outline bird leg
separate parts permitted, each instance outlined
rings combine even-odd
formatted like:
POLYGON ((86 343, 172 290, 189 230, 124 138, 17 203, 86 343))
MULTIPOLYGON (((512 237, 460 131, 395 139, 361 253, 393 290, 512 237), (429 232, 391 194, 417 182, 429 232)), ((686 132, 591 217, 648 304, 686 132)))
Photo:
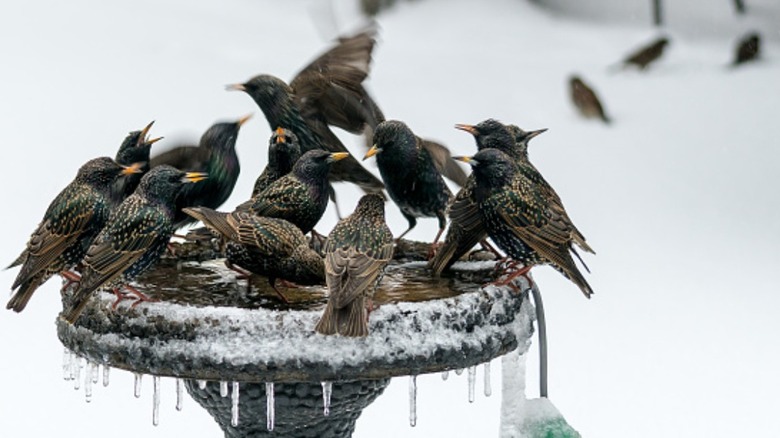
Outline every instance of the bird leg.
POLYGON ((81 279, 80 275, 74 272, 68 271, 61 271, 60 276, 66 280, 65 284, 62 287, 60 292, 63 293, 70 287, 75 284, 79 283, 81 279))
POLYGON ((131 305, 133 308, 142 302, 155 302, 159 301, 144 294, 129 284, 126 284, 122 287, 127 290, 129 293, 122 292, 120 287, 114 288, 113 291, 117 298, 113 304, 111 309, 115 309, 122 300, 127 299, 129 295, 135 295, 136 302, 131 305))
POLYGON ((277 279, 273 279, 269 278, 269 283, 274 290, 280 298, 285 304, 290 304, 289 301, 282 292, 278 289, 277 288, 275 284, 277 279))
POLYGON ((252 273, 237 266, 225 259, 225 265, 228 269, 232 270, 237 273, 236 278, 238 280, 247 280, 247 289, 246 293, 249 294, 251 293, 252 284, 251 283, 252 273))
MULTIPOLYGON (((528 275, 533 265, 529 265, 521 268, 513 272, 508 274, 506 278, 494 281, 495 282, 489 283, 495 286, 508 286, 516 292, 520 291, 518 287, 513 283, 513 280, 520 276, 522 276, 528 281, 529 285, 533 284, 533 281, 528 275)), ((512 265, 512 269, 519 263, 515 261, 512 265)), ((509 270, 509 267, 505 272, 509 270)))
POLYGON ((489 243, 487 239, 484 239, 479 242, 484 250, 491 252, 500 260, 505 258, 500 252, 489 243))
POLYGON ((430 246, 427 255, 427 260, 431 260, 440 246, 441 244, 438 242, 444 230, 444 228, 440 228, 438 232, 430 246))

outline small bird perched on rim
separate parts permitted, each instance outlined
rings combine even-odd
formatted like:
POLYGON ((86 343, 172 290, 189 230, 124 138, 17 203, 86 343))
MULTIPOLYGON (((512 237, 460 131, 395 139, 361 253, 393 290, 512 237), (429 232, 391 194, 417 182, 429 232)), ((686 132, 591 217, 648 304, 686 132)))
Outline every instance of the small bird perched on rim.
POLYGON ((249 212, 237 211, 230 213, 221 213, 205 207, 184 208, 185 213, 203 222, 205 226, 227 240, 225 247, 226 260, 232 270, 237 266, 256 274, 266 276, 270 285, 284 302, 288 302, 287 298, 276 288, 276 279, 281 279, 303 285, 316 285, 325 283, 325 270, 322 257, 309 247, 308 241, 300 230, 293 224, 283 219, 257 216, 249 212))
POLYGON ((578 286, 586 297, 590 298, 593 291, 575 264, 571 254, 572 245, 571 230, 566 220, 547 204, 537 186, 518 170, 517 166, 509 156, 497 149, 488 148, 480 151, 472 157, 457 157, 456 159, 470 164, 473 168, 477 184, 475 195, 482 220, 492 240, 517 263, 525 265, 499 284, 507 284, 518 276, 527 274, 534 265, 549 264, 578 286))
POLYGON ((291 172, 275 181, 264 190, 250 200, 238 206, 237 210, 243 211, 247 210, 259 216, 278 218, 284 219, 294 224, 305 234, 312 230, 319 221, 326 209, 328 200, 327 191, 328 183, 327 179, 331 164, 347 158, 349 154, 345 152, 330 153, 323 150, 312 150, 305 153, 295 164, 291 172))
POLYGON ((193 218, 183 213, 181 208, 196 206, 205 206, 211 208, 218 208, 228 199, 234 188, 240 173, 240 166, 235 147, 238 134, 242 125, 250 119, 252 115, 247 115, 233 122, 219 122, 212 125, 202 136, 197 146, 184 145, 175 147, 163 153, 152 158, 151 167, 167 164, 183 171, 206 173, 210 176, 203 183, 183 186, 176 201, 176 215, 173 228, 177 229, 196 222, 193 218))
POLYGON ((732 62, 732 66, 736 66, 743 63, 756 60, 759 58, 760 52, 760 35, 756 32, 751 32, 740 39, 736 49, 734 61, 732 62))
POLYGON ((6 307, 20 313, 25 308, 35 290, 55 274, 60 273, 70 281, 77 281, 78 275, 67 272, 78 264, 86 253, 86 249, 104 226, 109 216, 112 207, 111 194, 112 188, 120 177, 140 172, 140 163, 133 166, 122 166, 109 157, 101 157, 89 161, 81 166, 74 180, 64 188, 50 204, 41 222, 32 234, 25 250, 19 258, 22 266, 12 286, 12 290, 16 290, 6 307))
POLYGON ((640 70, 644 70, 652 63, 661 57, 666 47, 669 43, 668 37, 662 36, 648 45, 640 48, 626 57, 621 63, 624 68, 630 65, 637 66, 640 70))
MULTIPOLYGON (((263 74, 254 77, 245 83, 228 85, 226 89, 244 91, 254 100, 264 113, 272 130, 280 126, 291 131, 298 137, 302 152, 318 149, 334 152, 349 152, 327 125, 334 125, 353 133, 362 133, 367 124, 374 123, 379 111, 375 103, 368 96, 362 84, 368 74, 375 37, 375 29, 369 29, 352 37, 340 39, 337 45, 313 61, 297 74, 289 85, 275 76, 263 74)), ((355 183, 367 192, 381 192, 384 185, 352 156, 334 165, 329 177, 330 182, 345 181, 355 183)), ((329 194, 335 203, 335 192, 329 187, 329 194)))
POLYGON ((71 324, 76 321, 94 291, 102 287, 112 287, 118 298, 122 287, 132 292, 142 301, 149 299, 127 283, 151 267, 162 255, 174 231, 174 220, 176 213, 175 199, 185 183, 192 183, 207 179, 207 174, 196 172, 184 172, 167 165, 160 165, 152 168, 142 179, 136 191, 113 211, 108 221, 89 247, 82 262, 84 266, 78 287, 74 292, 67 309, 63 311, 63 318, 71 324))
POLYGON ((114 189, 114 201, 117 205, 122 202, 125 198, 131 195, 140 182, 141 178, 150 168, 150 150, 152 145, 164 137, 160 137, 149 139, 147 135, 155 121, 152 121, 140 131, 131 131, 125 138, 121 144, 114 160, 121 165, 129 166, 135 163, 140 163, 140 173, 129 175, 123 178, 119 179, 114 189))
POLYGON ((599 118, 607 124, 611 123, 611 119, 607 116, 599 99, 593 90, 587 85, 583 81, 579 76, 571 76, 569 82, 571 99, 581 115, 586 118, 599 118))
POLYGON ((398 206, 410 225, 399 237, 398 241, 416 226, 416 217, 437 217, 439 222, 439 230, 433 242, 435 246, 447 224, 445 211, 449 202, 452 197, 452 193, 444 181, 441 174, 434 164, 428 150, 422 146, 422 142, 405 123, 395 120, 389 120, 378 125, 374 133, 374 144, 365 155, 364 160, 376 155, 377 165, 389 195, 398 206))
POLYGON ((384 199, 376 194, 363 195, 352 214, 338 223, 331 232, 324 247, 326 279, 330 295, 326 308, 314 330, 325 335, 337 334, 354 337, 364 337, 368 335, 368 318, 372 305, 372 298, 381 279, 385 268, 392 258, 394 249, 393 236, 385 221, 384 208, 384 199))
POLYGON ((302 156, 301 151, 297 136, 290 131, 279 126, 269 140, 267 165, 261 174, 256 180, 252 194, 252 198, 265 189, 273 182, 290 172, 297 161, 302 156))
MULTIPOLYGON (((483 242, 483 246, 490 247, 486 244, 487 232, 482 222, 474 195, 476 183, 473 173, 464 186, 456 195, 448 207, 447 213, 450 221, 450 226, 444 242, 429 263, 429 267, 435 276, 439 275, 465 254, 479 242, 483 242)), ((511 157, 518 162, 523 159, 523 154, 527 162, 527 147, 528 141, 547 130, 543 129, 527 132, 514 125, 505 125, 494 119, 487 119, 476 125, 456 124, 456 128, 470 133, 474 136, 478 150, 490 147, 497 148, 511 157)))

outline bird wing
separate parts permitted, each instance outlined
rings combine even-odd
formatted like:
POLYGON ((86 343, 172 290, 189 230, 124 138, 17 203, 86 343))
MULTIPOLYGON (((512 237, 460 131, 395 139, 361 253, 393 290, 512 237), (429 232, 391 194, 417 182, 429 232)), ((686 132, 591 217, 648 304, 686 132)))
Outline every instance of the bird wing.
POLYGON ((449 149, 445 146, 432 140, 424 139, 419 139, 424 149, 427 150, 435 166, 440 173, 461 187, 465 185, 468 177, 463 169, 453 160, 449 149))
POLYGON ((164 164, 170 165, 178 169, 185 171, 205 171, 207 163, 210 158, 210 153, 207 149, 192 145, 185 144, 175 146, 170 149, 151 158, 150 167, 154 167, 164 164))
POLYGON ((294 252, 294 239, 284 239, 291 234, 291 230, 283 225, 282 219, 260 217, 250 213, 242 212, 235 212, 228 216, 228 221, 232 223, 237 234, 236 241, 251 248, 256 255, 278 257, 278 258, 287 257, 294 252))
POLYGON ((256 197, 252 199, 249 208, 251 212, 259 216, 274 217, 288 217, 293 211, 297 210, 302 199, 308 199, 308 193, 306 187, 292 175, 288 174, 279 179, 262 192, 256 197))
POLYGON ((46 268, 69 247, 75 242, 82 233, 90 224, 101 206, 95 193, 90 190, 76 190, 69 187, 57 196, 46 213, 44 220, 38 227, 31 237, 27 245, 27 256, 12 288, 14 289, 46 268))
POLYGON ((392 253, 392 245, 389 245, 389 257, 388 250, 381 250, 379 255, 388 256, 384 258, 376 258, 360 252, 355 247, 342 247, 326 254, 325 258, 326 278, 331 295, 330 299, 336 309, 341 309, 358 298, 369 288, 373 288, 379 275, 387 264, 392 253))
POLYGON ((112 221, 100 234, 93 245, 89 248, 84 259, 85 271, 78 291, 83 290, 87 293, 116 278, 135 262, 148 250, 161 239, 167 239, 167 235, 160 228, 161 221, 170 221, 161 211, 151 207, 143 207, 130 213, 120 208, 112 217, 112 221))

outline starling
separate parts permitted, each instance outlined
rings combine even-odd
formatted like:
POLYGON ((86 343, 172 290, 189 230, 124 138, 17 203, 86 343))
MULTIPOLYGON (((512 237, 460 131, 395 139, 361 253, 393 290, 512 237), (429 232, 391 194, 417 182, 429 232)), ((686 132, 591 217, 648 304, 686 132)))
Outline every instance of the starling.
MULTIPOLYGON (((448 208, 448 214, 450 221, 450 226, 444 243, 438 250, 429 264, 434 275, 438 276, 478 243, 487 238, 487 232, 482 222, 474 195, 476 183, 473 173, 462 189, 458 192, 448 208)), ((476 125, 457 124, 456 128, 463 130, 472 134, 475 138, 478 150, 489 148, 497 148, 519 163, 524 153, 527 161, 527 144, 533 138, 546 131, 545 129, 527 132, 513 125, 507 126, 493 119, 488 119, 476 125)))
POLYGON ((476 183, 474 194, 483 223, 491 239, 516 262, 524 264, 524 268, 513 274, 510 278, 527 273, 534 265, 549 264, 578 286, 588 299, 593 291, 576 266, 571 254, 572 242, 570 225, 564 218, 548 205, 538 186, 519 171, 517 166, 508 155, 497 149, 488 148, 480 151, 472 157, 457 157, 473 167, 476 183))
POLYGON ((253 198, 275 181, 290 172, 297 161, 301 156, 301 151, 297 136, 290 131, 283 128, 279 127, 270 138, 268 149, 268 163, 260 176, 256 180, 252 194, 253 198))
POLYGON ((183 213, 182 208, 194 206, 205 206, 211 208, 219 208, 229 197, 237 181, 240 171, 239 161, 235 149, 235 145, 240 128, 252 115, 247 115, 234 122, 227 122, 215 123, 202 135, 198 146, 180 146, 154 157, 151 162, 152 167, 166 164, 185 171, 205 173, 210 176, 201 184, 183 186, 176 201, 176 214, 173 227, 177 229, 195 222, 193 218, 183 213))
POLYGON ((434 246, 447 225, 445 210, 453 195, 435 166, 428 150, 422 146, 422 140, 414 134, 408 126, 402 122, 391 120, 378 125, 374 134, 374 145, 367 153, 363 159, 376 155, 377 165, 389 195, 398 206, 409 224, 408 229, 399 236, 398 241, 416 226, 416 217, 437 217, 439 222, 439 230, 433 242, 434 246))
POLYGON ((569 81, 570 87, 571 98, 581 115, 586 118, 599 118, 607 124, 611 123, 611 119, 606 115, 601 103, 593 90, 583 82, 581 78, 577 76, 572 76, 569 81))
MULTIPOLYGON (((368 124, 375 124, 382 116, 374 101, 369 98, 361 82, 367 77, 374 41, 374 31, 370 30, 349 38, 342 38, 337 45, 304 68, 289 85, 279 78, 265 74, 259 75, 242 84, 228 85, 227 89, 244 91, 255 101, 264 113, 271 128, 275 129, 280 126, 293 132, 299 139, 302 152, 318 149, 334 152, 348 152, 346 148, 327 125, 334 125, 353 133, 361 133, 368 124)), ((367 192, 380 192, 383 188, 382 183, 352 156, 334 165, 329 177, 330 182, 345 181, 355 183, 367 192)), ((329 194, 335 201, 335 192, 329 187, 329 194)))
POLYGON ((760 52, 760 38, 758 33, 753 32, 746 35, 739 41, 732 66, 736 66, 740 64, 758 59, 760 52))
POLYGON ((384 199, 376 194, 369 194, 362 197, 352 215, 340 221, 331 232, 324 247, 326 279, 329 291, 329 302, 315 330, 326 335, 337 334, 354 337, 364 337, 368 335, 368 314, 372 306, 372 298, 382 276, 384 269, 393 256, 393 236, 385 221, 384 206, 384 199))
POLYGON ((652 63, 661 57, 665 48, 669 43, 668 37, 660 37, 652 43, 639 49, 625 58, 622 62, 623 67, 633 65, 644 71, 650 63, 652 63))
POLYGON ((82 262, 84 266, 78 287, 74 293, 69 306, 63 313, 63 318, 70 323, 75 322, 94 291, 104 286, 113 288, 118 295, 121 285, 143 298, 143 295, 127 284, 154 264, 163 253, 175 229, 174 220, 176 213, 176 198, 185 183, 201 181, 206 178, 206 174, 197 172, 186 173, 167 165, 155 166, 144 176, 135 192, 121 203, 118 208, 112 212, 109 220, 89 247, 82 262))
POLYGON ((329 153, 322 150, 313 150, 305 153, 295 164, 291 172, 272 183, 264 190, 250 200, 239 206, 237 210, 247 210, 259 216, 278 218, 284 219, 294 224, 305 234, 312 230, 322 216, 327 206, 328 199, 327 178, 331 164, 350 156, 345 152, 329 153))
POLYGON ((107 221, 111 210, 111 188, 122 176, 140 172, 139 166, 122 166, 109 157, 101 157, 87 162, 79 170, 74 180, 60 192, 47 209, 41 222, 31 236, 26 248, 20 257, 22 267, 12 286, 12 290, 16 290, 6 307, 17 312, 22 311, 37 288, 55 274, 72 269, 81 261, 88 247, 107 221))
POLYGON ((303 285, 316 285, 325 283, 325 270, 322 257, 310 248, 308 241, 299 228, 284 219, 261 217, 245 211, 235 211, 231 213, 221 213, 205 207, 185 208, 185 213, 201 221, 210 229, 228 241, 225 250, 226 259, 229 265, 236 265, 255 274, 266 276, 271 286, 286 303, 286 297, 275 287, 277 278, 303 285))
POLYGON ((129 175, 118 180, 113 189, 114 202, 118 205, 127 197, 131 195, 140 182, 141 178, 150 169, 150 151, 152 144, 162 139, 162 137, 150 139, 146 136, 154 123, 152 120, 146 127, 139 131, 131 131, 125 138, 121 144, 115 158, 116 162, 122 165, 129 166, 135 163, 140 163, 140 173, 129 175))

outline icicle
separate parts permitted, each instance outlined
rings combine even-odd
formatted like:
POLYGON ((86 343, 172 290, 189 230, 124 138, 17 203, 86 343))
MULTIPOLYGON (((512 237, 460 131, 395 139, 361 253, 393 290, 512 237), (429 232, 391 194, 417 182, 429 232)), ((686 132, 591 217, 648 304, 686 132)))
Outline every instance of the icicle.
POLYGON ((475 390, 476 370, 476 366, 469 366, 468 369, 468 402, 473 403, 475 399, 475 390))
POLYGON ((487 397, 491 396, 492 392, 491 384, 490 371, 490 362, 486 362, 484 365, 484 395, 487 397))
POLYGON ((134 373, 134 394, 135 398, 140 398, 141 394, 142 374, 138 373, 134 373))
POLYGON ((239 382, 234 381, 232 384, 231 409, 231 425, 234 427, 238 426, 239 422, 239 399, 240 395, 239 386, 239 382))
POLYGON ((274 427, 275 416, 274 401, 274 382, 267 382, 265 385, 267 404, 266 415, 267 413, 267 431, 273 431, 274 427))
POLYGON ((110 368, 108 364, 104 364, 103 366, 103 370, 102 383, 105 388, 109 385, 109 378, 110 368))
POLYGON ((441 377, 443 381, 444 381, 448 380, 449 374, 449 372, 450 371, 446 370, 442 372, 441 377))
POLYGON ((198 380, 198 386, 200 390, 205 390, 207 385, 207 381, 205 380, 198 380))
POLYGON ((153 402, 152 423, 155 427, 159 424, 159 416, 160 394, 160 376, 153 376, 153 402))
POLYGON ((182 379, 178 378, 176 378, 176 409, 177 411, 181 411, 183 406, 183 396, 184 384, 182 379))
POLYGON ((87 369, 85 370, 84 383, 85 400, 88 404, 92 399, 92 381, 93 383, 92 377, 93 371, 97 365, 87 360, 87 369))
POLYGON ((99 380, 99 373, 100 365, 97 363, 91 363, 92 367, 90 371, 92 383, 97 384, 99 380))
POLYGON ((66 382, 72 379, 73 355, 69 349, 65 348, 63 354, 63 362, 62 366, 63 374, 63 378, 66 382))
POLYGON ((465 369, 461 368, 455 370, 455 374, 459 376, 462 375, 462 374, 464 370, 465 369))
POLYGON ((409 419, 410 423, 410 426, 415 427, 417 419, 416 405, 417 391, 416 379, 417 375, 411 375, 409 382, 409 403, 410 415, 409 419))
POLYGON ((82 361, 80 357, 77 357, 73 366, 73 372, 72 374, 74 382, 74 389, 79 391, 81 382, 81 370, 83 366, 82 361))
POLYGON ((324 416, 329 416, 330 410, 332 390, 332 382, 321 382, 323 399, 323 412, 324 416))
POLYGON ((220 396, 223 397, 227 397, 228 395, 228 382, 226 381, 220 381, 220 396))

